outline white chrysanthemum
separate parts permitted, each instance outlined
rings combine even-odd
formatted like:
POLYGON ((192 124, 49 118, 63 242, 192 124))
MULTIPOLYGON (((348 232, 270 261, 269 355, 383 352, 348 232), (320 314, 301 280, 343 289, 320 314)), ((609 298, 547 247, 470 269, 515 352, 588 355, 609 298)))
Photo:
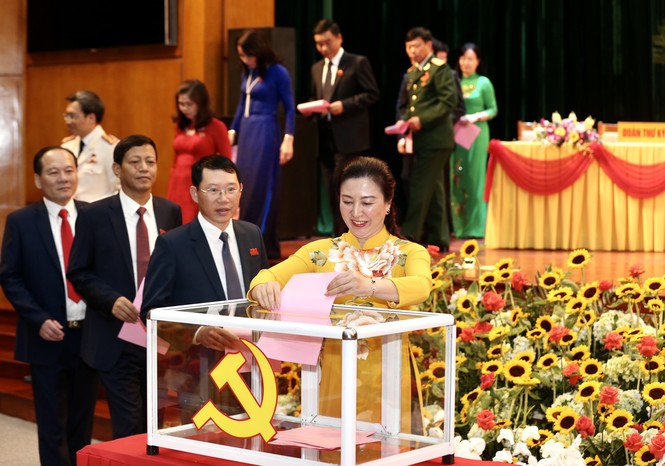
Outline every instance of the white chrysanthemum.
POLYGON ((555 383, 563 381, 563 376, 561 371, 551 370, 536 370, 534 373, 534 377, 538 378, 541 382, 541 384, 547 386, 551 386, 555 383))
POLYGON ((607 333, 621 327, 627 326, 634 327, 643 328, 645 325, 644 321, 635 314, 626 313, 622 311, 610 310, 604 313, 593 323, 593 335, 597 341, 603 341, 607 333))
POLYGON ((497 314, 490 321, 490 323, 494 326, 499 326, 510 325, 511 323, 510 318, 512 311, 512 310, 508 311, 504 311, 497 314))
POLYGON ((531 341, 523 335, 518 335, 511 341, 512 347, 512 351, 506 354, 507 360, 511 360, 515 354, 519 353, 524 351, 533 350, 533 346, 531 341))
POLYGON ((561 406, 568 407, 572 408, 577 413, 583 412, 584 408, 584 404, 576 400, 576 396, 575 393, 563 393, 557 397, 551 407, 557 407, 561 406))
POLYGON ((618 409, 622 409, 627 411, 634 415, 635 415, 641 411, 644 405, 644 401, 641 395, 640 391, 633 389, 630 390, 620 391, 618 403, 614 406, 618 409))
POLYGON ((638 380, 640 373, 639 362, 634 360, 629 355, 624 355, 611 358, 604 364, 604 372, 607 382, 621 385, 624 382, 632 382, 638 380))
MULTIPOLYGON (((660 432, 656 429, 648 429, 640 433, 642 434, 643 444, 647 444, 651 443, 651 441, 655 436, 660 434, 660 432)), ((625 435, 627 436, 633 433, 633 432, 637 432, 637 430, 631 428, 627 434, 625 435)))

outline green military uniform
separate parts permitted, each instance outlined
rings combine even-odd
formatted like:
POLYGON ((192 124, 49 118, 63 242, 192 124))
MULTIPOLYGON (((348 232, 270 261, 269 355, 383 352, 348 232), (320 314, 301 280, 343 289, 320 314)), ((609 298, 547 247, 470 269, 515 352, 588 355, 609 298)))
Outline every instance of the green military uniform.
POLYGON ((402 117, 405 121, 414 116, 419 116, 423 129, 413 133, 413 163, 409 180, 410 190, 407 214, 401 230, 404 235, 417 242, 425 241, 446 249, 450 241, 448 220, 449 199, 444 187, 443 173, 455 144, 453 131, 452 114, 458 100, 453 73, 450 67, 443 61, 430 55, 422 67, 414 66, 408 70, 406 83, 408 98, 402 117), (423 232, 427 225, 427 238, 423 239, 423 232))

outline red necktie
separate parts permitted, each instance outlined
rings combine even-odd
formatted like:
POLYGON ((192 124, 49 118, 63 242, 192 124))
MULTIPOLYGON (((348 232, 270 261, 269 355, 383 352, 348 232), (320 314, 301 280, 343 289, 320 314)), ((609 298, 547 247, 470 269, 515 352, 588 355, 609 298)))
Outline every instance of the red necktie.
MULTIPOLYGON (((68 221, 68 211, 65 209, 61 209, 58 215, 62 218, 61 227, 61 239, 65 271, 67 270, 73 241, 73 236, 71 227, 68 221)), ((67 289, 67 295, 72 301, 76 303, 80 302, 81 298, 74 288, 70 281, 66 279, 67 289)))
POLYGON ((146 273, 148 264, 150 257, 150 252, 148 230, 144 220, 143 216, 146 211, 146 207, 139 207, 137 211, 139 218, 137 223, 136 232, 137 260, 137 288, 139 287, 146 273))

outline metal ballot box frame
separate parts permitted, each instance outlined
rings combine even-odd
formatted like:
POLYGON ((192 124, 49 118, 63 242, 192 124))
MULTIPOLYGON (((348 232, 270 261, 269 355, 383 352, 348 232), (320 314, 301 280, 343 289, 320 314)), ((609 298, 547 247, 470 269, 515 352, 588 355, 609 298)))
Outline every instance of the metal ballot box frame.
MULTIPOLYGON (((338 464, 343 465, 403 465, 441 458, 444 464, 454 464, 454 424, 456 329, 453 315, 356 306, 334 305, 329 318, 322 319, 321 324, 279 320, 282 315, 261 309, 246 299, 154 309, 149 313, 147 324, 148 454, 158 454, 161 447, 247 463, 277 466, 338 464), (339 417, 319 415, 321 364, 302 364, 300 378, 300 413, 277 412, 270 419, 270 424, 277 432, 305 426, 331 428, 331 435, 341 435, 341 449, 321 450, 304 446, 272 445, 259 435, 243 438, 223 431, 212 419, 197 430, 193 414, 207 403, 211 403, 236 425, 248 425, 252 420, 248 410, 231 408, 234 403, 216 399, 216 393, 233 385, 210 381, 212 370, 224 356, 193 344, 194 335, 201 326, 217 326, 248 335, 255 344, 264 332, 291 337, 320 337, 325 343, 336 339, 341 347, 341 388, 336 397, 341 398, 341 412, 339 417), (445 382, 443 439, 412 432, 401 432, 401 420, 404 416, 401 398, 403 377, 413 377, 402 373, 403 345, 411 332, 420 332, 441 328, 433 334, 442 336, 435 342, 445 354, 445 382), (380 424, 358 420, 357 381, 359 365, 367 373, 380 373, 380 424), (375 313, 379 323, 350 327, 336 325, 345 315, 368 312, 375 313), (358 356, 359 342, 377 342, 370 351, 382 351, 375 368, 358 356), (366 445, 356 445, 357 431, 380 440, 366 445), (165 354, 158 354, 160 340, 167 342, 169 349, 165 354)), ((257 404, 263 403, 263 378, 257 360, 251 361, 251 377, 243 376, 257 404)))

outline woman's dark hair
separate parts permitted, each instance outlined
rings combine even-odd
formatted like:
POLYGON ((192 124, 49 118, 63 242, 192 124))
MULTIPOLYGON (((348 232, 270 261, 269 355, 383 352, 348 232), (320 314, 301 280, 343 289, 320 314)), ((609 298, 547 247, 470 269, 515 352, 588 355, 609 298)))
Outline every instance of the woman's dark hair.
MULTIPOLYGON (((279 62, 275 53, 265 35, 258 31, 254 30, 248 30, 236 39, 236 47, 240 47, 247 56, 255 57, 257 62, 257 70, 258 74, 261 78, 265 78, 266 72, 269 66, 279 62)), ((246 76, 251 72, 245 64, 241 62, 246 76)))
POLYGON ((191 124, 196 130, 201 129, 208 125, 214 116, 214 113, 211 107, 209 95, 206 86, 199 80, 192 79, 184 81, 178 89, 175 95, 175 101, 177 113, 173 118, 173 120, 181 130, 186 130, 191 124), (181 95, 186 95, 197 105, 198 109, 194 122, 189 120, 179 109, 178 98, 181 95))
POLYGON ((463 76, 459 63, 459 57, 463 56, 467 50, 471 50, 474 52, 479 62, 478 69, 477 67, 476 73, 480 75, 484 75, 484 68, 481 53, 479 46, 474 43, 469 42, 463 45, 460 50, 460 54, 457 61, 456 69, 460 78, 463 76))
POLYGON ((371 179, 381 190, 385 201, 391 203, 391 207, 389 212, 384 219, 384 223, 389 233, 400 238, 402 237, 399 230, 396 219, 396 207, 393 202, 396 183, 394 177, 387 164, 383 161, 373 157, 362 156, 353 159, 344 166, 338 180, 337 191, 340 192, 341 186, 344 182, 350 179, 365 178, 371 179))

